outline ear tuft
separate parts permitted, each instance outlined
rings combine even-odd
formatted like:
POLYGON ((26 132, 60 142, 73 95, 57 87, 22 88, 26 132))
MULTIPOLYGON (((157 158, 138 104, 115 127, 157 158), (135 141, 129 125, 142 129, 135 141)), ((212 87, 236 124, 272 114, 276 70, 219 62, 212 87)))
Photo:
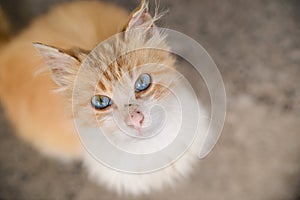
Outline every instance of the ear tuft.
POLYGON ((164 13, 158 14, 158 6, 156 6, 155 13, 153 17, 151 15, 149 12, 149 2, 144 0, 142 0, 139 6, 131 13, 128 21, 125 26, 124 25, 123 31, 126 31, 138 28, 147 29, 155 28, 155 26, 154 22, 160 18, 164 13))
POLYGON ((153 16, 149 13, 148 1, 142 0, 139 6, 131 13, 128 21, 125 25, 123 29, 125 39, 129 39, 135 40, 139 37, 140 41, 146 42, 151 41, 162 41, 164 37, 161 34, 160 30, 156 27, 155 22, 161 17, 165 14, 165 12, 159 13, 158 10, 159 9, 158 5, 156 5, 155 12, 153 16))
POLYGON ((69 87, 71 85, 75 75, 76 75, 78 68, 80 65, 80 61, 76 58, 68 54, 66 51, 50 46, 40 43, 33 43, 34 47, 37 49, 44 59, 46 66, 51 70, 52 74, 52 78, 58 86, 65 88, 69 87))
POLYGON ((148 25, 148 27, 152 25, 152 17, 149 13, 148 2, 147 2, 144 0, 142 0, 140 4, 131 14, 128 22, 125 27, 125 30, 130 30, 134 28, 146 28, 148 25))

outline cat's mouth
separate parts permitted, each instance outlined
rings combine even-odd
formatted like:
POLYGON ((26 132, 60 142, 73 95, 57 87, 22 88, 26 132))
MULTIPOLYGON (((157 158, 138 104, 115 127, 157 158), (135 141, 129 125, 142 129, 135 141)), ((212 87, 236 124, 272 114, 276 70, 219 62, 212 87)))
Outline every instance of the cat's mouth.
POLYGON ((136 138, 144 139, 154 137, 154 136, 159 134, 163 129, 166 122, 166 114, 160 106, 153 106, 148 113, 144 111, 144 112, 139 110, 135 110, 127 115, 127 116, 123 121, 122 119, 123 123, 120 123, 120 120, 115 119, 115 124, 116 122, 118 126, 121 131, 128 136, 136 138))
POLYGON ((143 126, 144 118, 145 118, 143 113, 141 111, 137 110, 138 111, 135 111, 131 113, 130 114, 126 120, 126 123, 128 126, 133 128, 140 132, 140 131, 143 126))

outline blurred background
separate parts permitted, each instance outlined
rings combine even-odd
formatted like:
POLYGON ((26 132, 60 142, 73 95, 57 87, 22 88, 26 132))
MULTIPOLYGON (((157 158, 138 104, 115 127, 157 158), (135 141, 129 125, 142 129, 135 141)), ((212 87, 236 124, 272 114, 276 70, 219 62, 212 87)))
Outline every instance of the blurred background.
MULTIPOLYGON (((168 14, 161 19, 160 25, 182 32, 192 37, 205 47, 218 66, 223 77, 227 93, 228 108, 225 126, 220 139, 212 153, 206 158, 200 162, 189 180, 183 180, 174 188, 170 188, 137 198, 127 197, 120 197, 88 180, 87 175, 81 163, 64 164, 43 156, 29 145, 16 138, 13 130, 0 107, 0 199, 85 199, 141 199, 150 200, 154 199, 229 200, 300 200, 300 15, 300 1, 271 0, 267 1, 255 0, 240 1, 236 0, 225 1, 209 0, 160 0, 160 8, 169 10, 168 14)), ((21 31, 36 17, 65 0, 0 0, 0 5, 8 18, 13 36, 21 31)), ((138 5, 138 0, 111 0, 129 11, 138 5)))

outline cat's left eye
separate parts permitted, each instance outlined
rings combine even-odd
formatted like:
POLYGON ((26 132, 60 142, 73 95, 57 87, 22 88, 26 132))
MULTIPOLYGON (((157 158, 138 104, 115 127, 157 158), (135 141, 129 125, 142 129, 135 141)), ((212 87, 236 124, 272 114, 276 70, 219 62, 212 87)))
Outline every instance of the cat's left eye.
POLYGON ((92 106, 95 108, 101 110, 99 109, 104 109, 112 105, 112 101, 109 97, 102 95, 96 95, 92 97, 91 102, 92 106))
POLYGON ((137 92, 137 93, 145 90, 148 89, 151 84, 151 76, 149 74, 143 73, 145 74, 141 74, 138 78, 135 83, 135 92, 137 92))

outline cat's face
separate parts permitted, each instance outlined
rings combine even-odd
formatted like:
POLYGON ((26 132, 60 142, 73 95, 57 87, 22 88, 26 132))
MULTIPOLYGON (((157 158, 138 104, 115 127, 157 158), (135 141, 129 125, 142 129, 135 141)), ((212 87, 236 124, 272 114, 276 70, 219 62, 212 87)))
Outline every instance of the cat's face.
POLYGON ((137 50, 131 51, 131 40, 124 41, 117 38, 100 45, 92 50, 80 67, 73 84, 70 97, 72 101, 74 116, 79 127, 83 130, 79 134, 86 134, 85 127, 90 128, 95 128, 96 131, 100 130, 113 144, 128 152, 137 153, 147 153, 154 152, 165 147, 173 141, 179 129, 180 123, 180 107, 173 91, 179 82, 179 77, 174 68, 174 58, 166 50, 161 50, 163 43, 157 43, 162 46, 155 48, 144 48, 145 43, 140 43, 141 47, 137 50), (128 50, 123 53, 118 51, 124 48, 128 50))
MULTIPOLYGON (((95 48, 91 53, 81 67, 76 79, 75 89, 73 91, 73 106, 75 113, 79 113, 83 121, 86 126, 93 126, 88 119, 95 117, 100 127, 105 127, 109 128, 111 132, 121 129, 135 135, 143 137, 149 136, 147 132, 154 132, 164 115, 162 115, 163 110, 158 108, 162 102, 166 102, 170 95, 172 87, 176 86, 176 75, 173 68, 174 60, 172 56, 167 52, 157 49, 142 49, 130 52, 121 56, 108 65, 103 62, 99 62, 102 49, 95 48)), ((106 52, 108 56, 116 56, 111 52, 106 52)))

